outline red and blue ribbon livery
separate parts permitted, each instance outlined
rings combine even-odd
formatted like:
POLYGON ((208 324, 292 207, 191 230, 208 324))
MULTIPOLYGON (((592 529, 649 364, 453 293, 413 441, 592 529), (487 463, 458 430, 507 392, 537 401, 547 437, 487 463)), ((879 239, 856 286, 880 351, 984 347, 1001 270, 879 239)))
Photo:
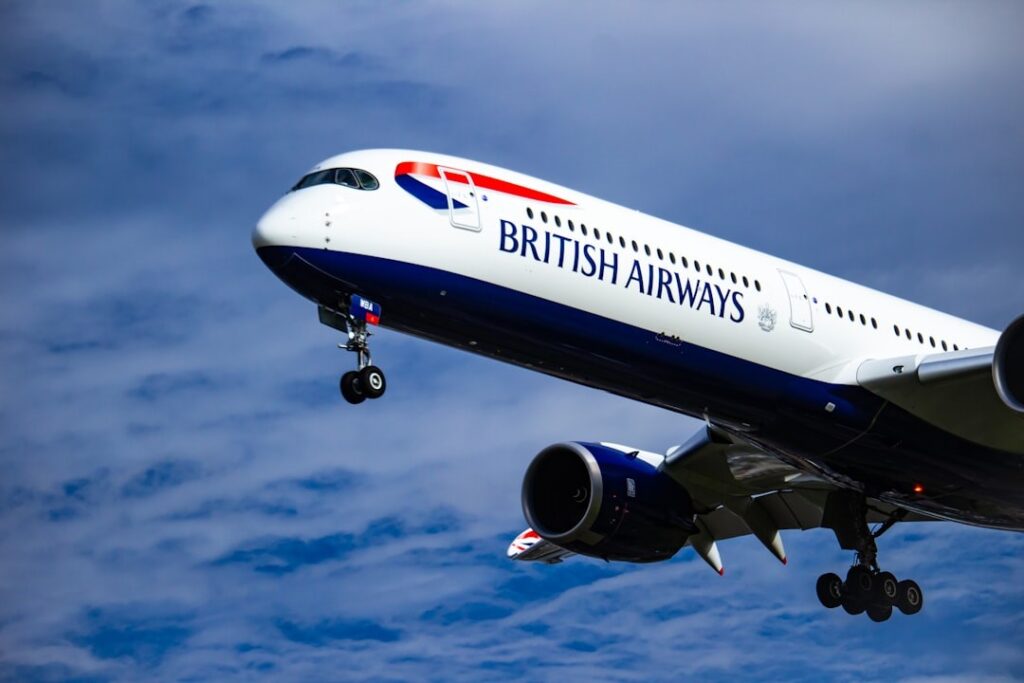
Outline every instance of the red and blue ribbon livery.
MULTIPOLYGON (((440 167, 435 163, 405 161, 397 164, 395 171, 396 182, 404 189, 422 202, 435 209, 448 209, 448 196, 424 181, 420 178, 442 178, 441 169, 443 168, 448 183, 471 184, 480 189, 500 192, 525 199, 559 205, 574 206, 573 202, 553 195, 486 175, 445 167, 440 167)), ((452 209, 468 208, 464 203, 453 199, 452 209)))

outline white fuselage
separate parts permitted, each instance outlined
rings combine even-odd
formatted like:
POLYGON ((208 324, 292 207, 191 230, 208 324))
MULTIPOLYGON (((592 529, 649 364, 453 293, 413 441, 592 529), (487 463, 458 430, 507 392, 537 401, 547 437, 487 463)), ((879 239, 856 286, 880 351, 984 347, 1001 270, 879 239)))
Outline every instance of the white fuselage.
MULTIPOLYGON (((936 352, 993 345, 998 331, 715 237, 556 185, 489 165, 441 155, 399 150, 373 150, 344 154, 326 160, 313 169, 349 166, 365 168, 384 180, 379 190, 364 194, 325 184, 284 196, 263 220, 262 230, 285 232, 294 245, 350 252, 434 268, 526 293, 792 374, 836 384, 855 384, 853 361, 936 352), (509 181, 572 202, 560 205, 499 191, 477 190, 478 231, 454 226, 450 210, 433 210, 389 180, 399 162, 427 157, 434 164, 509 181), (589 265, 583 256, 575 273, 572 267, 576 246, 566 240, 602 249, 607 258, 617 257, 617 273, 606 265, 604 278, 584 275, 589 265), (681 305, 675 274, 700 290, 694 300, 698 304, 706 284, 712 287, 703 305, 681 305), (783 273, 789 273, 806 289, 806 311, 794 311, 783 273), (516 224, 519 247, 515 252, 501 251, 501 220, 516 224), (523 225, 537 230, 536 251, 522 244, 523 225), (639 264, 642 282, 629 278, 635 261, 639 264), (662 286, 660 268, 672 274, 669 288, 662 286), (560 236, 545 250, 545 233, 560 236), (733 294, 738 294, 743 318, 734 304, 733 294), (727 292, 724 316, 721 294, 727 292)), ((794 308, 799 309, 803 293, 795 292, 794 308)))

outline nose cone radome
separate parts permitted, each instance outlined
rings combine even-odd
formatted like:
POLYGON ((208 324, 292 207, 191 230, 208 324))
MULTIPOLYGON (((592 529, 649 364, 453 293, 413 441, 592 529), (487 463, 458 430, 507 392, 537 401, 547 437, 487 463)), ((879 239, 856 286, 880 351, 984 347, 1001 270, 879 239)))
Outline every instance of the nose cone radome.
POLYGON ((258 221, 252 233, 252 243, 259 257, 271 270, 275 270, 289 260, 295 248, 299 246, 299 230, 300 222, 296 204, 291 198, 286 196, 270 208, 258 221))
POLYGON ((252 234, 252 241, 254 248, 258 251, 265 247, 271 247, 294 246, 297 237, 296 232, 295 217, 278 204, 269 209, 259 220, 252 234))

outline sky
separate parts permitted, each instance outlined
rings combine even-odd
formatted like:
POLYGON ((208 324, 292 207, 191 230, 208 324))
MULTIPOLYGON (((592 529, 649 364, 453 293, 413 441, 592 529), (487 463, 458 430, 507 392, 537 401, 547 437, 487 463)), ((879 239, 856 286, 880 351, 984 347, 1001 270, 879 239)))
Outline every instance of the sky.
POLYGON ((879 624, 818 606, 813 586, 819 573, 844 570, 851 561, 828 531, 786 532, 789 566, 782 566, 751 538, 720 544, 727 571, 721 579, 687 549, 669 562, 642 567, 578 558, 553 567, 508 562, 504 548, 524 526, 519 500, 521 477, 532 455, 556 440, 609 440, 659 452, 689 437, 697 423, 674 414, 385 331, 375 337, 374 357, 389 375, 388 396, 353 408, 338 397, 336 377, 352 363, 309 304, 277 281, 251 250, 250 232, 260 214, 317 161, 340 152, 367 147, 406 147, 461 155, 534 175, 999 328, 1024 311, 1024 87, 1024 5, 998 2, 725 3, 217 2, 89 0, 53 4, 8 0, 0 6, 0 231, 0 681, 135 681, 818 680, 997 683, 1024 680, 1024 536, 943 523, 897 525, 880 542, 883 566, 922 584, 925 611, 879 624))

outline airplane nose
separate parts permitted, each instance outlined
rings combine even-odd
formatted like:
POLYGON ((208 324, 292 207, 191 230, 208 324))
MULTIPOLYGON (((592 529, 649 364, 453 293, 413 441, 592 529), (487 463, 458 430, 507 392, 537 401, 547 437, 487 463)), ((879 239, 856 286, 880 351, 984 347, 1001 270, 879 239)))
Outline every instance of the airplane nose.
POLYGON ((296 221, 295 216, 284 210, 278 204, 268 210, 258 221, 252 235, 252 241, 254 248, 258 251, 265 247, 294 246, 296 238, 296 221))

